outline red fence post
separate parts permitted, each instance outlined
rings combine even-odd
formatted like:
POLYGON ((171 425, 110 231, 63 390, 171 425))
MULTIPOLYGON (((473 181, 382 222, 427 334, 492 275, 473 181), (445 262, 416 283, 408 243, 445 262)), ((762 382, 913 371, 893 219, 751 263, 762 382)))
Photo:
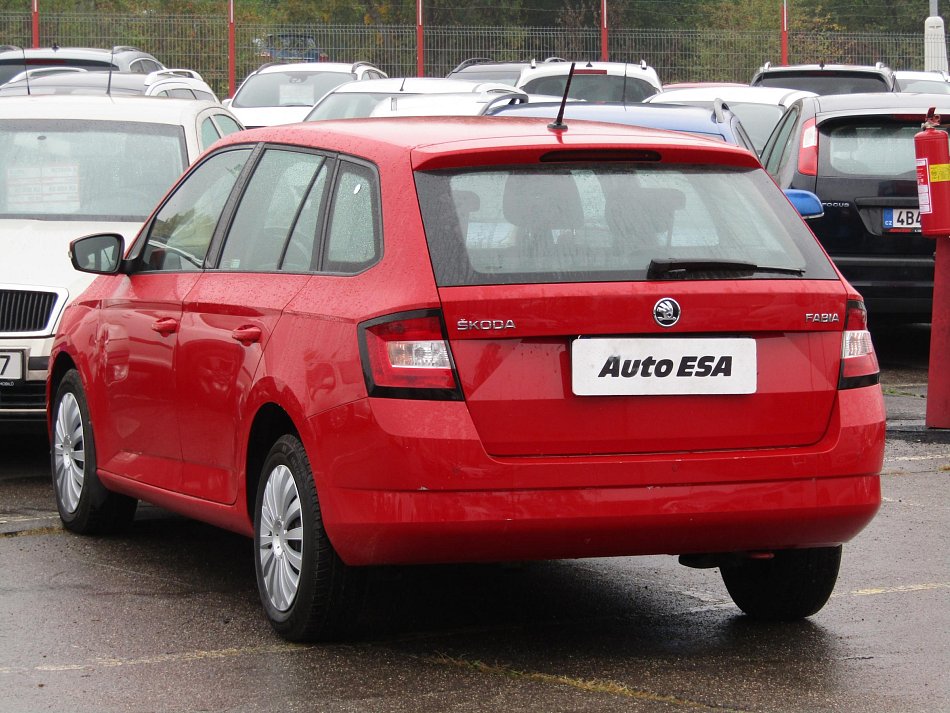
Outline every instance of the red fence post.
POLYGON ((235 29, 234 4, 234 0, 229 0, 228 39, 228 68, 229 90, 229 96, 233 97, 236 89, 236 52, 235 29))
POLYGON ((417 10, 417 23, 416 30, 417 52, 417 76, 421 77, 425 76, 424 49, 423 7, 423 0, 416 0, 417 10))
POLYGON ((33 0, 32 5, 32 47, 37 49, 40 45, 39 28, 39 0, 33 0))
POLYGON ((608 62, 608 37, 607 14, 607 0, 602 0, 601 19, 601 61, 608 62))

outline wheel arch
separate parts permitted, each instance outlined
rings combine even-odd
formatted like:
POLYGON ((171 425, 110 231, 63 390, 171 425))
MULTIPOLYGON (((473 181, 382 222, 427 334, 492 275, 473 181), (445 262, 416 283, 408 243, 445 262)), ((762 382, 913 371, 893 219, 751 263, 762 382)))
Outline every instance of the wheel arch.
POLYGON ((47 380, 47 414, 46 419, 48 431, 52 426, 52 416, 50 408, 56 395, 59 385, 64 377, 68 372, 77 368, 76 364, 71 355, 65 352, 61 352, 55 356, 54 362, 50 364, 47 380))
POLYGON ((290 434, 300 438, 300 431, 287 411, 277 404, 271 402, 261 405, 255 415, 248 434, 245 468, 246 486, 245 508, 250 521, 254 523, 254 507, 262 469, 270 449, 281 436, 290 434))

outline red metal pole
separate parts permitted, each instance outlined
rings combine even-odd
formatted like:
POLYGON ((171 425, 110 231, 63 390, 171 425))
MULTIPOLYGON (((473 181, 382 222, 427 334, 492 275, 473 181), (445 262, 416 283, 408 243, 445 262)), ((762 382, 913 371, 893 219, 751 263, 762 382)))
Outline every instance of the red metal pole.
POLYGON ((787 0, 782 0, 781 17, 781 65, 789 65, 788 48, 788 15, 787 0))
POLYGON ((417 0, 417 25, 416 29, 417 49, 417 76, 422 77, 425 75, 424 48, 423 10, 423 0, 417 0))
POLYGON ((601 61, 608 62, 608 37, 607 14, 607 0, 602 0, 602 10, 601 33, 601 61))
POLYGON ((39 26, 39 0, 33 0, 32 5, 32 47, 37 49, 40 45, 39 26))
POLYGON ((229 90, 229 96, 233 97, 236 90, 236 51, 235 28, 234 5, 234 0, 229 0, 228 39, 228 68, 229 90))
POLYGON ((936 250, 930 350, 926 410, 926 426, 930 428, 950 428, 950 236, 936 237, 936 250))

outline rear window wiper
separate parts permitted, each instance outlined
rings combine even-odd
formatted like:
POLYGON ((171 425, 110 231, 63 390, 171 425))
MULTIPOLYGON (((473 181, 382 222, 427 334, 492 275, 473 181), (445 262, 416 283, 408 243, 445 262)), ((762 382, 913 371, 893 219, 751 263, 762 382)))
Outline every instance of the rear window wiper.
POLYGON ((805 273, 804 268, 793 268, 770 266, 760 266, 750 262, 709 259, 683 259, 668 258, 651 260, 647 273, 647 279, 680 279, 705 273, 716 275, 720 273, 727 273, 731 275, 749 275, 767 273, 801 276, 805 273))

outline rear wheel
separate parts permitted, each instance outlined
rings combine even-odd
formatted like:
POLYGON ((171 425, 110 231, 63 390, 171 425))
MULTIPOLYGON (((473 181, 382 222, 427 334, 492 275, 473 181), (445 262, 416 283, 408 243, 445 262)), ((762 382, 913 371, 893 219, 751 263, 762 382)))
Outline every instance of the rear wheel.
POLYGON ((276 632, 288 640, 297 641, 324 640, 343 636, 352 629, 361 599, 363 572, 344 564, 335 551, 325 531, 309 459, 301 442, 295 436, 285 435, 276 442, 265 461, 255 506, 255 566, 260 596, 267 616, 276 632))
POLYGON ((776 551, 772 559, 748 559, 739 564, 720 567, 721 576, 734 603, 749 616, 762 620, 787 621, 799 619, 812 615, 822 608, 830 596, 837 580, 842 548, 838 547, 776 551))
POLYGON ((135 499, 109 491, 101 483, 96 475, 97 462, 92 426, 85 394, 77 372, 71 369, 59 384, 53 404, 51 467, 57 506, 62 522, 67 529, 80 534, 93 534, 114 532, 125 528, 133 519, 137 504, 135 499))

